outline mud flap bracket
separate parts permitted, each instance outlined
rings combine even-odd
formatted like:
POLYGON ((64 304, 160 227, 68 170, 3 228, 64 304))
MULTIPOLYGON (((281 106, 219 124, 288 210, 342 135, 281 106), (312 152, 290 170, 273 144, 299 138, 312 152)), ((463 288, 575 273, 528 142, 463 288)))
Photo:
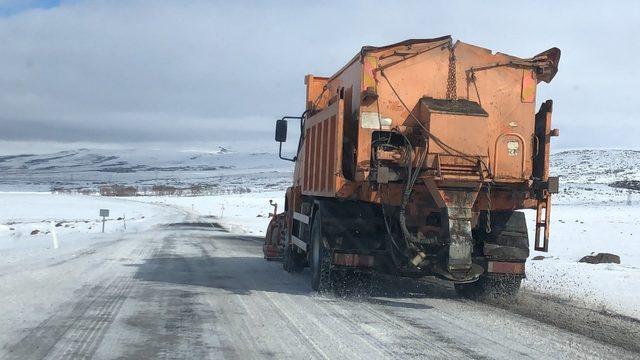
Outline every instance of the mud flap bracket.
MULTIPOLYGON (((451 206, 447 208, 449 228, 449 237, 450 241, 449 248, 447 268, 449 272, 465 271, 471 268, 472 261, 471 256, 473 248, 473 240, 471 234, 471 209, 465 207, 451 206)), ((455 194, 459 196, 464 194, 455 194)))
POLYGON ((454 275, 455 273, 466 274, 472 267, 472 253, 474 245, 474 241, 472 235, 472 207, 478 194, 479 189, 479 185, 475 184, 467 184, 467 186, 449 187, 444 187, 438 186, 434 181, 426 181, 427 186, 439 207, 443 209, 448 223, 449 245, 448 256, 446 270, 454 275))
POLYGON ((544 190, 542 199, 538 201, 536 211, 536 219, 535 240, 534 249, 537 251, 548 252, 549 238, 550 229, 549 228, 549 224, 551 212, 551 195, 548 191, 544 190), (541 231, 543 228, 543 234, 541 231))

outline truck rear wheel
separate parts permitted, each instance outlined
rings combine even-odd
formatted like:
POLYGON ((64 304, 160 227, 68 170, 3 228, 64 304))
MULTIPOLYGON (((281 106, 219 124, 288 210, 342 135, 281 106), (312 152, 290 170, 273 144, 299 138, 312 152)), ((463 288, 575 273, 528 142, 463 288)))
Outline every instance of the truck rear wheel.
POLYGON ((291 273, 295 272, 299 272, 303 270, 304 266, 304 261, 301 255, 294 251, 291 246, 285 246, 283 257, 283 267, 286 271, 291 273))
POLYGON ((311 229, 311 249, 310 256, 311 278, 311 286, 313 290, 320 291, 328 291, 332 290, 333 281, 331 267, 331 257, 330 250, 325 247, 322 237, 322 221, 320 211, 318 211, 314 216, 311 229))
POLYGON ((497 299, 514 299, 518 292, 521 284, 521 278, 512 276, 504 277, 493 277, 481 276, 478 280, 472 283, 466 283, 454 284, 456 292, 459 296, 474 300, 490 297, 497 299))

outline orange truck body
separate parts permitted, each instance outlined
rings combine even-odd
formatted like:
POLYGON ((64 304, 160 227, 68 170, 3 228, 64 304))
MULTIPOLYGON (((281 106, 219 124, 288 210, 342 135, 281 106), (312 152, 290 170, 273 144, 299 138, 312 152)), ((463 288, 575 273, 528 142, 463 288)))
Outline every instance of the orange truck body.
MULTIPOLYGON (((527 208, 538 209, 536 249, 547 251, 549 230, 546 225, 550 208, 550 194, 557 190, 557 179, 549 177, 549 139, 559 133, 551 128, 552 101, 545 101, 536 113, 537 86, 541 81, 550 82, 557 72, 560 50, 553 48, 531 58, 519 58, 457 41, 447 36, 433 39, 409 40, 383 47, 366 46, 332 77, 306 76, 306 110, 302 118, 302 133, 297 154, 292 188, 288 188, 285 216, 286 235, 279 247, 291 246, 291 237, 308 244, 309 221, 321 205, 332 209, 339 205, 367 204, 383 215, 389 237, 394 237, 388 221, 401 224, 394 236, 405 238, 409 265, 454 280, 467 281, 487 272, 488 264, 481 262, 480 270, 471 271, 475 257, 488 255, 474 250, 478 245, 477 229, 484 227, 490 233, 491 215, 527 208), (424 265, 439 247, 448 248, 443 260, 432 259, 433 266, 424 265), (306 222, 296 226, 295 213, 306 222)), ((340 246, 328 244, 337 253, 340 246)), ((337 231, 332 236, 341 238, 337 231)))

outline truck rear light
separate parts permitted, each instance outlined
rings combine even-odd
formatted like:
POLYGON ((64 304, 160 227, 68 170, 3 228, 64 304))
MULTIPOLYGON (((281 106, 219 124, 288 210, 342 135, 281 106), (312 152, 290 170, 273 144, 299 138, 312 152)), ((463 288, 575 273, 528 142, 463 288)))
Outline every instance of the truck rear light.
POLYGON ((333 263, 336 265, 356 267, 373 267, 374 261, 374 257, 369 255, 354 254, 340 253, 334 253, 333 263))
POLYGON ((496 262, 490 261, 487 267, 487 272, 492 273, 516 274, 524 274, 525 270, 525 263, 500 262, 496 262))

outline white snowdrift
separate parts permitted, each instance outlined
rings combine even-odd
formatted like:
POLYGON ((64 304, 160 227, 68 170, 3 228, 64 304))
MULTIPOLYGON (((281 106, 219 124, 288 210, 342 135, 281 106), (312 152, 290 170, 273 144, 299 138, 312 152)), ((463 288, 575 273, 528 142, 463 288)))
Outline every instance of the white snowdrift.
MULTIPOLYGON (((569 205, 559 204, 552 206, 551 237, 549 254, 533 251, 527 264, 527 279, 524 283, 525 288, 577 301, 595 309, 615 312, 640 319, 640 206, 621 203, 607 205, 594 203, 582 205, 569 205), (589 264, 577 262, 584 256, 593 253, 606 252, 620 255, 621 264, 589 264), (539 254, 548 258, 536 261, 531 259, 539 254)), ((535 211, 526 211, 532 251, 535 225, 535 211)))

